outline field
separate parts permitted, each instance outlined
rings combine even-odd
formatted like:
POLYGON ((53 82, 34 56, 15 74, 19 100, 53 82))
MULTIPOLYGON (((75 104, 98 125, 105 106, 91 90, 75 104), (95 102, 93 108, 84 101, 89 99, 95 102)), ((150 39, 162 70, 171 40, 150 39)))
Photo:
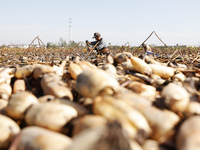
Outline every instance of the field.
POLYGON ((144 56, 144 52, 143 48, 123 46, 109 46, 110 55, 107 56, 94 53, 89 54, 84 52, 85 46, 75 46, 68 48, 41 48, 31 47, 27 49, 5 47, 0 49, 0 131, 0 149, 40 149, 48 150, 52 149, 69 150, 148 150, 151 148, 157 150, 179 150, 200 149, 198 144, 194 143, 200 143, 200 132, 199 128, 200 122, 200 60, 199 55, 200 47, 151 47, 155 55, 144 56))
MULTIPOLYGON (((50 48, 49 49, 37 48, 21 49, 23 48, 1 48, 0 51, 1 56, 0 57, 0 66, 15 65, 23 65, 27 64, 40 63, 45 64, 46 61, 47 65, 53 61, 58 63, 60 61, 62 62, 68 54, 70 57, 75 56, 82 56, 83 59, 86 55, 83 51, 83 49, 87 49, 86 48, 82 46, 78 47, 74 46, 76 47, 66 48, 58 48, 54 49, 50 48)), ((193 47, 165 47, 159 46, 161 47, 153 47, 152 49, 155 54, 158 56, 154 59, 160 59, 161 62, 166 62, 175 51, 178 50, 178 52, 173 56, 174 60, 177 57, 181 56, 183 61, 190 64, 198 55, 198 53, 200 49, 199 47, 191 48, 193 47)), ((121 46, 110 46, 109 49, 113 57, 116 53, 124 51, 132 53, 134 55, 139 56, 144 54, 144 50, 141 48, 135 47, 121 46)), ((198 65, 198 60, 197 63, 198 65)))

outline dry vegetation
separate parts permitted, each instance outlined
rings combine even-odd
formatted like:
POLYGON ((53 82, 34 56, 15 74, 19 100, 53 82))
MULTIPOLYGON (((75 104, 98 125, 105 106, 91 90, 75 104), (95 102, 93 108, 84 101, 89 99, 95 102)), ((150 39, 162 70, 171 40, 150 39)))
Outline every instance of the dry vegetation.
MULTIPOLYGON (((48 64, 52 62, 52 61, 57 62, 62 62, 68 54, 71 58, 73 56, 77 56, 78 55, 83 57, 87 55, 82 50, 86 48, 81 46, 79 47, 75 47, 75 50, 73 47, 68 49, 66 48, 47 49, 37 48, 21 49, 23 48, 1 48, 0 51, 0 66, 15 65, 21 65, 39 63, 48 64)), ((174 52, 179 48, 179 52, 174 56, 174 58, 180 56, 182 57, 185 63, 189 63, 198 56, 198 52, 200 51, 200 47, 191 48, 193 47, 181 47, 183 48, 176 47, 178 48, 172 47, 153 47, 152 49, 155 54, 157 54, 155 59, 159 60, 162 62, 166 62, 174 52)), ((132 53, 134 55, 139 56, 144 54, 144 52, 142 48, 137 49, 137 47, 130 47, 132 48, 127 47, 111 46, 109 49, 113 57, 116 53, 124 51, 132 53)))

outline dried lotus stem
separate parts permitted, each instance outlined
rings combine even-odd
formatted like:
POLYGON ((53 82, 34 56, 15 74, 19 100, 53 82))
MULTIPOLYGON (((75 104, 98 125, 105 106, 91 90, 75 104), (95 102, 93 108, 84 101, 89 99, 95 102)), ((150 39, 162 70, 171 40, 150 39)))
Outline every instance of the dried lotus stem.
POLYGON ((144 150, 160 150, 159 145, 159 143, 158 142, 154 140, 149 139, 147 140, 146 140, 142 147, 143 149, 144 150))
POLYGON ((66 63, 68 60, 67 56, 66 58, 61 64, 56 71, 56 74, 60 76, 63 76, 64 70, 66 63))
POLYGON ((7 75, 14 74, 15 70, 16 69, 12 68, 4 67, 5 68, 0 68, 0 77, 7 75))
POLYGON ((131 147, 127 136, 123 131, 122 126, 116 121, 111 121, 105 126, 96 127, 87 129, 80 133, 75 136, 73 142, 67 149, 68 150, 78 150, 82 149, 89 150, 103 150, 101 149, 108 150, 131 150, 131 147))
POLYGON ((34 66, 32 65, 27 65, 25 66, 24 66, 18 69, 17 70, 15 73, 15 77, 18 78, 23 78, 23 75, 26 77, 30 76, 33 72, 34 70, 34 66))
POLYGON ((200 115, 200 103, 196 101, 190 101, 187 108, 184 113, 185 113, 187 117, 189 117, 195 115, 200 115))
POLYGON ((69 106, 73 107, 77 112, 78 113, 78 117, 81 117, 86 115, 89 114, 89 110, 84 107, 78 103, 76 103, 72 101, 66 100, 68 99, 59 98, 55 98, 54 101, 51 102, 53 102, 69 106))
POLYGON ((168 108, 175 112, 183 112, 187 109, 189 102, 190 98, 189 97, 189 93, 182 87, 173 83, 171 83, 169 84, 163 88, 162 93, 161 91, 161 96, 165 99, 165 103, 168 108))
POLYGON ((46 102, 55 101, 55 97, 52 95, 46 95, 39 97, 38 100, 40 103, 46 102))
POLYGON ((173 68, 159 65, 153 64, 149 64, 149 67, 152 69, 152 73, 160 76, 161 77, 166 79, 169 78, 173 77, 174 75, 175 70, 173 68))
MULTIPOLYGON (((111 150, 117 150, 115 149, 124 150, 131 150, 131 148, 134 148, 129 144, 131 144, 129 139, 128 138, 126 134, 124 134, 123 129, 121 125, 118 121, 110 121, 112 122, 108 122, 106 126, 106 129, 102 134, 99 139, 96 143, 94 147, 96 148, 94 149, 101 150, 103 146, 104 147, 107 147, 104 149, 111 150)), ((134 149, 136 148, 135 146, 134 149)))
POLYGON ((11 118, 18 119, 23 119, 24 117, 24 115, 26 111, 31 105, 36 104, 38 103, 38 99, 32 94, 26 91, 22 91, 14 94, 13 93, 6 108, 6 112, 11 118))
POLYGON ((97 97, 95 100, 93 107, 93 110, 94 114, 103 116, 107 119, 111 121, 116 120, 120 122, 124 130, 128 135, 128 136, 132 138, 136 138, 136 136, 138 132, 137 128, 133 125, 130 123, 125 114, 120 111, 119 111, 114 107, 108 103, 104 102, 101 97, 97 97))
POLYGON ((86 129, 94 127, 105 126, 107 122, 107 121, 103 116, 91 115, 86 115, 78 119, 73 121, 74 126, 73 135, 74 136, 82 131, 84 131, 86 129))
POLYGON ((151 85, 158 89, 159 89, 163 86, 162 85, 166 84, 164 83, 168 81, 155 74, 151 74, 150 78, 152 79, 151 85))
POLYGON ((11 78, 15 77, 14 76, 15 70, 14 68, 0 68, 0 84, 3 83, 5 83, 10 84, 11 80, 11 78))
POLYGON ((121 63, 122 68, 125 70, 131 71, 135 71, 135 69, 132 64, 129 58, 127 61, 121 63))
POLYGON ((155 101, 156 95, 156 88, 152 86, 144 84, 144 83, 137 82, 135 81, 136 82, 131 82, 128 87, 128 88, 142 96, 143 96, 152 101, 155 101))
POLYGON ((88 69, 86 70, 85 70, 78 76, 76 84, 76 89, 79 94, 85 97, 91 97, 91 98, 96 96, 101 93, 100 92, 106 88, 113 88, 111 89, 116 90, 119 88, 119 84, 116 79, 115 79, 109 75, 104 71, 100 69, 88 69))
POLYGON ((105 101, 114 107, 119 111, 120 111, 125 114, 128 119, 137 129, 142 130, 146 133, 143 134, 148 134, 145 136, 149 136, 149 135, 151 132, 151 130, 147 121, 141 113, 137 110, 129 105, 127 102, 120 100, 114 99, 110 97, 105 97, 107 96, 103 97, 104 102, 105 101))
POLYGON ((34 149, 44 149, 48 150, 53 149, 66 149, 72 142, 71 138, 60 133, 51 131, 46 129, 34 126, 30 127, 27 127, 23 129, 20 133, 15 139, 12 144, 10 148, 10 150, 16 150, 21 149, 25 150, 25 149, 29 150, 34 149))
POLYGON ((148 84, 154 83, 152 82, 154 81, 150 78, 144 75, 138 73, 134 73, 130 71, 125 72, 128 74, 130 74, 144 81, 148 84))
POLYGON ((175 132, 175 128, 174 128, 178 123, 180 119, 176 114, 172 112, 167 110, 163 110, 163 111, 158 109, 154 107, 147 107, 142 110, 144 111, 140 111, 145 117, 149 123, 152 130, 153 130, 151 136, 152 139, 156 140, 160 143, 162 143, 166 142, 169 137, 173 136, 175 132), (161 119, 158 119, 159 118, 161 119))
POLYGON ((0 114, 0 134, 1 132, 0 141, 0 149, 7 149, 12 141, 15 137, 20 131, 20 128, 17 123, 8 117, 0 114))
POLYGON ((145 62, 152 64, 162 65, 159 63, 159 62, 149 57, 150 56, 145 56, 145 62))
POLYGON ((102 66, 102 69, 108 73, 108 74, 114 78, 116 77, 117 73, 116 68, 111 64, 106 64, 102 66))
POLYGON ((37 105, 33 105, 27 112, 25 116, 25 120, 28 125, 34 125, 42 127, 55 131, 61 132, 66 124, 73 118, 77 117, 78 114, 76 110, 72 107, 68 105, 66 105, 55 103, 48 102, 46 103, 41 103, 37 105))
POLYGON ((174 129, 175 125, 177 125, 180 120, 180 118, 176 114, 171 111, 165 110, 161 110, 155 107, 151 106, 151 102, 144 98, 140 96, 136 95, 132 93, 127 92, 127 93, 120 95, 117 96, 119 97, 116 97, 128 102, 131 106, 135 108, 141 113, 142 113, 148 122, 152 130, 151 138, 158 141, 160 143, 162 143, 166 141, 170 136, 174 135, 175 130, 174 129))
POLYGON ((138 141, 131 139, 129 139, 129 143, 131 148, 131 150, 143 150, 141 146, 138 142, 138 141))
POLYGON ((150 75, 152 73, 152 69, 148 66, 148 64, 141 59, 137 57, 134 57, 134 56, 130 58, 132 64, 136 71, 137 71, 145 75, 150 75))
POLYGON ((97 67, 89 62, 85 61, 81 61, 77 64, 84 70, 89 69, 96 69, 97 67))
POLYGON ((49 74, 45 74, 42 79, 41 82, 41 86, 45 95, 52 95, 56 97, 57 98, 64 98, 62 97, 69 98, 67 99, 73 100, 73 96, 70 90, 67 86, 61 79, 59 76, 53 73, 49 74))
POLYGON ((14 75, 7 75, 9 76, 1 77, 0 78, 0 84, 3 83, 10 84, 11 83, 11 79, 12 77, 13 79, 14 75))
POLYGON ((21 91, 25 91, 26 89, 25 81, 22 79, 18 79, 14 82, 13 87, 13 93, 15 93, 21 91))
MULTIPOLYGON (((151 130, 146 120, 140 112, 139 112, 132 107, 127 103, 124 101, 119 100, 115 99, 110 96, 100 97, 100 96, 96 98, 93 107, 94 113, 98 115, 102 115, 103 116, 109 120, 117 120, 121 123, 125 130, 127 129, 126 126, 129 126, 130 132, 132 126, 132 129, 136 129, 136 134, 141 130, 144 132, 144 138, 148 137, 151 131, 151 130), (110 112, 110 114, 107 113, 110 112)), ((131 134, 128 129, 128 133, 130 137, 133 137, 137 135, 132 134, 131 134)))
POLYGON ((10 85, 5 83, 1 83, 3 84, 0 84, 0 97, 3 99, 8 100, 10 97, 12 93, 12 89, 10 85))
POLYGON ((36 79, 41 78, 44 74, 49 73, 53 73, 51 72, 55 73, 57 69, 54 68, 50 66, 37 64, 36 66, 35 64, 35 68, 33 74, 33 78, 36 79))
POLYGON ((179 130, 178 133, 176 140, 176 146, 177 150, 198 150, 200 147, 198 143, 200 142, 200 138, 199 137, 200 133, 199 129, 200 123, 200 117, 198 116, 192 116, 184 121, 181 125, 179 130))
POLYGON ((68 68, 68 70, 72 78, 76 80, 78 75, 84 70, 82 69, 81 68, 79 65, 72 62, 71 62, 68 68))
POLYGON ((8 101, 3 99, 0 99, 0 114, 4 114, 5 112, 5 108, 7 107, 8 101))
POLYGON ((114 62, 114 61, 113 57, 109 54, 106 58, 106 63, 113 64, 114 62))
POLYGON ((94 149, 94 146, 98 141, 102 133, 104 132, 105 128, 106 127, 101 127, 97 128, 91 128, 87 129, 79 134, 78 134, 73 138, 73 142, 71 143, 67 149, 68 150, 79 150, 81 149, 90 150, 94 149), (89 139, 91 140, 88 140, 89 139))
POLYGON ((173 77, 174 82, 175 81, 182 82, 186 79, 186 77, 183 73, 180 72, 176 73, 173 77))
POLYGON ((114 59, 115 64, 121 64, 122 62, 126 62, 128 59, 127 55, 124 53, 118 53, 113 57, 114 59))

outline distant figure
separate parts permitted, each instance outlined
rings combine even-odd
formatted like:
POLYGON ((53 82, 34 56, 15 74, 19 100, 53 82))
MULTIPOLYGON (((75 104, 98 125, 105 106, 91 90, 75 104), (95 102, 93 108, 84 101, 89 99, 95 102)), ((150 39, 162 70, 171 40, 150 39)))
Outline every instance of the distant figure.
POLYGON ((93 49, 97 51, 97 53, 108 55, 109 53, 106 42, 101 36, 101 34, 97 32, 95 32, 94 35, 93 39, 94 38, 97 40, 95 41, 90 42, 87 40, 85 41, 86 43, 89 47, 89 51, 97 44, 97 45, 97 46, 93 49), (99 42, 98 45, 97 43, 98 41, 99 42))
POLYGON ((150 46, 143 43, 142 46, 144 49, 146 55, 153 55, 154 53, 152 51, 150 46))
POLYGON ((142 46, 144 48, 145 52, 150 51, 151 53, 151 47, 150 46, 143 43, 142 46))
MULTIPOLYGON (((154 56, 154 53, 152 51, 150 46, 143 43, 142 46, 144 49, 145 52, 144 54, 143 60, 147 59, 147 58, 150 59, 150 57, 153 57, 154 56), (148 57, 148 56, 150 56, 148 57), (146 57, 147 56, 147 57, 146 57)), ((149 60, 146 60, 147 62, 149 62, 149 60)))

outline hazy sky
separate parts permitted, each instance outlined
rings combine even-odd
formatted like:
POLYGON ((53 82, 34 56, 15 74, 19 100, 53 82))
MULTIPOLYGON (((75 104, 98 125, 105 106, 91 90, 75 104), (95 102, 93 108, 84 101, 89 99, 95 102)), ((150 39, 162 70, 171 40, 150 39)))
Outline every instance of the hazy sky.
MULTIPOLYGON (((0 44, 10 44, 11 42, 15 44, 29 44, 37 35, 45 43, 50 42, 57 43, 61 37, 68 42, 69 38, 69 18, 72 18, 72 26, 70 39, 78 42, 87 40, 92 41, 93 33, 97 31, 101 33, 103 38, 109 43, 113 45, 121 45, 128 42, 133 46, 139 45, 149 36, 152 31, 155 31, 167 45, 183 44, 192 45, 200 45, 200 18, 199 20, 200 12, 200 0, 95 0, 35 0, 31 1, 27 0, 0 0, 0 44)), ((162 45, 162 43, 154 35, 145 43, 150 44, 162 45)))

